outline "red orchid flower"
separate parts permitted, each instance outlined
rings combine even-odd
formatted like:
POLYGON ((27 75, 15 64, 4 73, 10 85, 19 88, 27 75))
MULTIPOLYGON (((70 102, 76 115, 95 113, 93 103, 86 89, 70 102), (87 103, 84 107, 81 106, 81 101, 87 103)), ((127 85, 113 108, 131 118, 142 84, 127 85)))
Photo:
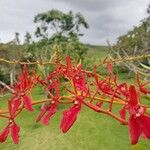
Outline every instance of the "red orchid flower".
POLYGON ((116 85, 117 87, 117 91, 123 95, 123 96, 128 97, 129 95, 129 94, 128 90, 129 92, 128 88, 127 83, 123 82, 125 83, 119 84, 121 85, 116 85))
POLYGON ((125 120, 126 120, 126 108, 124 106, 119 112, 121 118, 125 120))
MULTIPOLYGON (((21 102, 22 100, 24 104, 24 106, 26 109, 26 110, 30 111, 34 111, 33 107, 32 106, 32 101, 29 96, 25 95, 27 94, 22 94, 22 95, 18 97, 17 95, 15 98, 16 99, 18 99, 18 104, 20 100, 20 104, 21 102)), ((17 103, 17 102, 16 101, 16 103, 17 103)))
POLYGON ((29 76, 29 74, 28 69, 26 65, 24 65, 23 69, 23 73, 18 76, 18 82, 14 83, 16 84, 16 90, 15 88, 16 92, 18 89, 18 91, 23 93, 24 92, 28 90, 31 90, 33 86, 35 83, 36 78, 34 74, 34 76, 29 76))
POLYGON ((52 104, 48 110, 47 113, 43 118, 42 122, 44 125, 48 125, 49 122, 52 116, 56 113, 57 109, 57 105, 56 104, 52 104))
MULTIPOLYGON (((78 96, 76 92, 75 93, 74 92, 75 97, 74 106, 70 107, 70 109, 68 110, 63 111, 63 117, 61 121, 60 128, 64 134, 65 133, 71 128, 71 127, 77 119, 77 116, 81 109, 83 99, 85 99, 89 93, 89 89, 85 95, 83 95, 84 93, 82 90, 81 95, 78 96)), ((75 86, 75 91, 76 91, 76 87, 75 86)))
POLYGON ((6 127, 0 134, 0 141, 1 143, 5 142, 5 141, 7 138, 9 133, 10 133, 14 143, 17 144, 19 143, 19 134, 20 128, 14 121, 10 120, 8 125, 6 127))
POLYGON ((33 107, 32 106, 32 100, 30 99, 31 98, 26 95, 24 95, 23 98, 24 105, 26 109, 26 110, 30 111, 34 111, 33 107))
POLYGON ((70 110, 65 110, 63 113, 63 117, 61 121, 60 129, 61 129, 63 133, 66 133, 71 127, 77 119, 77 116, 81 109, 81 105, 74 105, 74 106, 69 109, 70 110))
POLYGON ((61 64, 57 64, 54 69, 49 75, 47 78, 47 80, 51 80, 56 77, 67 76, 68 78, 72 77, 74 68, 73 67, 71 61, 71 59, 68 55, 66 58, 66 66, 61 64))
POLYGON ((74 79, 74 84, 78 90, 86 92, 88 90, 86 86, 87 83, 85 78, 80 76, 76 76, 74 79))
POLYGON ((132 143, 133 145, 137 143, 140 136, 141 135, 145 138, 146 138, 150 139, 150 117, 143 114, 138 115, 140 116, 132 115, 130 116, 129 123, 129 129, 131 141, 131 145, 132 143))
POLYGON ((20 76, 19 74, 18 81, 15 83, 14 84, 12 88, 15 92, 13 94, 15 99, 20 99, 17 101, 21 100, 20 101, 22 100, 24 103, 24 107, 29 111, 33 111, 34 109, 32 107, 32 101, 29 96, 27 96, 26 92, 29 90, 30 91, 36 82, 35 81, 35 76, 33 77, 29 77, 28 69, 26 65, 25 65, 23 69, 23 72, 20 76))
MULTIPOLYGON (((63 117, 61 121, 60 128, 64 134, 65 133, 71 128, 71 127, 77 119, 77 116, 81 109, 82 100, 86 98, 87 97, 89 93, 89 89, 86 89, 85 91, 85 83, 86 85, 85 81, 81 81, 84 83, 83 84, 81 83, 77 83, 79 82, 74 81, 74 88, 75 92, 73 92, 69 90, 68 91, 75 96, 74 106, 73 106, 68 110, 63 111, 63 117), (77 90, 81 89, 79 90, 81 90, 81 94, 79 95, 78 96, 77 90)), ((82 78, 81 80, 83 80, 82 78)))
POLYGON ((0 141, 1 143, 5 142, 8 136, 9 132, 9 126, 8 126, 3 130, 4 131, 0 133, 0 141))
POLYGON ((130 85, 129 90, 129 97, 127 97, 127 102, 128 100, 126 107, 129 111, 129 112, 131 115, 136 113, 136 109, 140 106, 138 105, 139 99, 139 92, 138 94, 134 86, 135 85, 130 85))
POLYGON ((50 96, 52 100, 51 99, 51 104, 47 105, 43 105, 41 108, 40 112, 36 120, 36 122, 40 121, 42 118, 42 122, 44 125, 48 125, 49 122, 51 117, 56 113, 57 109, 58 102, 59 98, 59 84, 60 84, 58 79, 54 79, 52 82, 52 83, 49 84, 47 88, 48 90, 49 91, 53 90, 53 93, 49 92, 50 96))
POLYGON ((40 112, 36 120, 36 122, 39 122, 42 118, 42 122, 44 125, 48 125, 48 124, 52 116, 56 113, 58 104, 58 97, 56 98, 57 97, 53 97, 51 103, 52 104, 47 105, 43 105, 41 108, 40 112))
POLYGON ((48 110, 48 106, 44 105, 42 105, 40 109, 40 112, 36 120, 36 122, 39 122, 43 117, 47 111, 48 110))
POLYGON ((64 75, 66 72, 66 67, 61 64, 57 64, 54 69, 49 75, 47 78, 47 80, 50 80, 54 78, 55 77, 59 77, 64 76, 64 75))
POLYGON ((81 90, 85 90, 85 91, 87 90, 86 86, 86 82, 87 84, 85 77, 87 76, 87 72, 86 74, 85 70, 82 69, 82 65, 80 64, 78 64, 75 68, 72 64, 71 59, 68 55, 66 58, 66 66, 67 64, 65 76, 67 76, 68 79, 69 77, 69 79, 74 81, 76 87, 81 90))
POLYGON ((130 85, 129 90, 129 96, 127 98, 127 103, 120 112, 121 117, 124 119, 125 119, 126 114, 126 110, 130 111, 129 112, 130 117, 129 118, 129 130, 131 142, 133 145, 137 143, 141 135, 146 138, 150 139, 150 117, 145 115, 145 108, 140 106, 139 103, 139 95, 134 86, 132 85, 130 85))
POLYGON ((1 143, 5 142, 5 141, 7 138, 9 133, 10 133, 13 140, 15 144, 18 144, 19 142, 19 135, 20 127, 16 124, 14 120, 15 116, 15 114, 20 104, 20 101, 17 99, 11 99, 13 100, 9 100, 8 103, 8 108, 10 116, 9 118, 9 122, 7 126, 5 128, 0 134, 0 141, 1 143))
POLYGON ((47 87, 48 91, 54 90, 55 93, 53 93, 53 97, 55 94, 55 97, 59 97, 59 86, 60 82, 59 79, 53 79, 55 80, 51 80, 51 82, 47 87))
POLYGON ((15 144, 18 144, 19 142, 19 135, 20 127, 16 124, 15 123, 11 125, 11 136, 15 144))
MULTIPOLYGON (((36 122, 39 122, 42 118, 42 122, 44 125, 48 125, 48 124, 52 116, 56 113, 57 109, 57 105, 58 104, 54 103, 49 106, 43 106, 42 105, 41 110, 36 120, 36 122)), ((52 102, 54 102, 53 100, 52 102)))
POLYGON ((14 97, 12 99, 8 101, 9 115, 10 113, 11 118, 14 118, 16 113, 17 112, 19 107, 21 104, 21 100, 14 97))
POLYGON ((98 87, 98 89, 104 93, 117 98, 120 98, 119 94, 120 95, 118 92, 118 87, 117 89, 113 89, 111 85, 105 80, 101 80, 103 81, 99 81, 96 83, 98 87))
POLYGON ((110 95, 117 98, 120 98, 119 94, 120 95, 118 92, 118 89, 113 89, 112 84, 110 82, 110 75, 113 75, 110 73, 114 73, 112 72, 112 68, 111 64, 108 64, 108 69, 109 73, 108 74, 107 79, 101 80, 99 80, 97 74, 96 75, 96 71, 98 67, 99 66, 94 66, 94 75, 96 83, 97 86, 99 90, 106 94, 110 95))

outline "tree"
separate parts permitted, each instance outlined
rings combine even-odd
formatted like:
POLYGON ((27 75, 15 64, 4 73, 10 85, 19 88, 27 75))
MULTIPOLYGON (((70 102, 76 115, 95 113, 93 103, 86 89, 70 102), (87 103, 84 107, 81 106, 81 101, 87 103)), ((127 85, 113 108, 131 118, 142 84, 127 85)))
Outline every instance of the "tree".
POLYGON ((15 35, 13 40, 8 43, 10 44, 19 45, 20 43, 19 35, 21 35, 17 32, 15 32, 15 35))
POLYGON ((89 26, 82 14, 78 13, 74 14, 71 10, 69 13, 64 13, 58 10, 53 9, 47 12, 41 13, 35 16, 34 21, 34 22, 38 24, 35 34, 38 39, 46 41, 50 45, 57 45, 62 51, 65 55, 71 51, 73 57, 77 58, 77 60, 78 62, 81 58, 82 60, 85 53, 86 54, 87 49, 80 41, 79 37, 83 36, 84 35, 81 31, 82 28, 89 28, 89 26), (70 51, 66 50, 67 48, 71 50, 70 51))
POLYGON ((32 37, 30 33, 28 32, 27 31, 25 35, 24 38, 25 36, 24 43, 25 44, 30 44, 31 42, 32 37))
MULTIPOLYGON (((139 56, 145 54, 145 55, 149 54, 150 50, 150 4, 147 9, 148 17, 142 20, 141 22, 138 26, 134 26, 134 28, 126 34, 119 37, 118 38, 117 42, 114 46, 110 46, 109 51, 110 49, 110 54, 111 58, 115 58, 122 59, 125 57, 139 55, 139 56)), ((126 62, 120 65, 126 66, 124 67, 128 68, 131 71, 137 72, 138 69, 139 73, 145 77, 145 79, 150 77, 150 71, 149 73, 150 67, 150 60, 149 58, 145 58, 147 59, 131 62, 126 62)))
POLYGON ((64 13, 58 10, 53 9, 47 12, 41 13, 35 16, 34 21, 35 23, 39 23, 41 25, 37 27, 35 34, 37 37, 50 38, 54 40, 58 38, 60 40, 67 38, 65 39, 67 39, 73 36, 83 36, 83 34, 81 32, 81 27, 88 28, 89 28, 89 26, 84 17, 79 13, 75 14, 71 11, 68 13, 64 13), (52 37, 51 34, 51 28, 54 31, 52 37))

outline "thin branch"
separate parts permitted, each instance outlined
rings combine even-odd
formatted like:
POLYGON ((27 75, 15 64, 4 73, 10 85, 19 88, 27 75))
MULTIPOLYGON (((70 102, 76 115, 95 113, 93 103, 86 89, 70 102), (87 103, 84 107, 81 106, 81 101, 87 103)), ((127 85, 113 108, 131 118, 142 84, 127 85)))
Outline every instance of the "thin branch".
POLYGON ((9 90, 11 93, 15 93, 16 92, 5 83, 1 81, 0 80, 0 85, 1 85, 5 88, 9 90))

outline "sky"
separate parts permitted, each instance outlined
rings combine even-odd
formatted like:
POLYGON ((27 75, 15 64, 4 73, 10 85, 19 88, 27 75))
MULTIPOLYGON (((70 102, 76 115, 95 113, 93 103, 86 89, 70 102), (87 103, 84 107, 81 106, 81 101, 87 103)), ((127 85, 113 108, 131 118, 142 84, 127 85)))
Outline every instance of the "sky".
POLYGON ((86 19, 89 24, 90 28, 82 31, 85 33, 81 40, 84 44, 85 43, 97 45, 107 45, 106 41, 108 40, 112 43, 116 43, 117 37, 126 33, 130 30, 132 30, 133 26, 139 24, 141 20, 147 16, 146 11, 148 5, 150 1, 148 0, 0 0, 0 42, 7 42, 13 39, 15 31, 20 33, 20 37, 22 41, 26 32, 34 33, 36 27, 33 21, 34 16, 40 13, 45 12, 52 9, 58 9, 64 12, 69 12, 71 9, 75 13, 80 12, 86 19))

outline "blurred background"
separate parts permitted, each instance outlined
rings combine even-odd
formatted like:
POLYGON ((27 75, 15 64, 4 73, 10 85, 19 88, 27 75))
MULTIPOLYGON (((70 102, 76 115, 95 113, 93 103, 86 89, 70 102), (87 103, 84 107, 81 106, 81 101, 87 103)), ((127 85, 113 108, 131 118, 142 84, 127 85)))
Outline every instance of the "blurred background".
MULTIPOLYGON (((131 61, 116 61, 113 66, 115 72, 119 77, 120 82, 124 80, 128 83, 134 83, 135 79, 135 74, 138 71, 142 80, 149 81, 150 77, 150 2, 147 0, 125 0, 123 1, 117 0, 38 0, 1 0, 0 3, 0 88, 6 84, 11 85, 17 80, 17 76, 22 70, 22 65, 16 64, 11 64, 4 62, 4 60, 30 62, 38 61, 45 62, 55 62, 59 61, 63 62, 66 55, 70 55, 75 64, 81 62, 86 70, 93 70, 94 65, 102 63, 105 58, 113 61, 118 60, 123 60, 126 58, 132 58, 141 56, 145 59, 138 59, 131 61)), ((119 125, 113 120, 102 115, 96 114, 84 108, 75 126, 66 135, 62 135, 58 130, 59 126, 60 114, 53 118, 51 123, 47 128, 40 125, 36 125, 33 120, 38 112, 39 108, 37 106, 37 110, 29 117, 29 113, 25 112, 19 121, 22 122, 23 129, 22 129, 20 145, 16 146, 9 140, 5 143, 0 145, 0 150, 21 150, 25 149, 34 150, 47 150, 51 149, 68 150, 99 150, 110 150, 114 149, 121 150, 128 150, 132 149, 143 150, 147 150, 150 146, 149 141, 145 141, 141 140, 139 144, 131 147, 130 144, 127 128, 119 125)), ((51 65, 42 66, 40 65, 32 65, 29 67, 30 71, 33 67, 43 78, 47 76, 52 69, 53 69, 51 65)), ((36 88, 33 93, 33 97, 37 100, 41 98, 43 94, 40 88, 36 88)), ((98 70, 103 76, 107 73, 105 69, 100 69, 98 70)), ((4 101, 10 96, 3 94, 0 99, 4 101)), ((144 97, 150 105, 149 97, 144 97)), ((3 105, 0 104, 0 108, 5 107, 5 101, 3 105)), ((1 120, 0 129, 4 124, 1 120)))

